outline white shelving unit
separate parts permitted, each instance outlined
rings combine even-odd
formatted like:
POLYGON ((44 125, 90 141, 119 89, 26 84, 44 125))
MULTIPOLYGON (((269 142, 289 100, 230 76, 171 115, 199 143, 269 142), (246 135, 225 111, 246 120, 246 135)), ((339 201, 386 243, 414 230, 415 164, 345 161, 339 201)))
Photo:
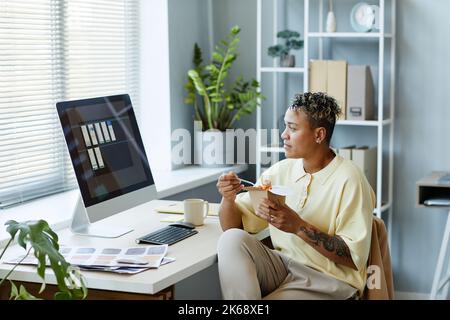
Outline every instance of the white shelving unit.
MULTIPOLYGON (((378 75, 374 74, 374 80, 378 84, 377 89, 378 111, 377 120, 363 121, 341 120, 337 122, 336 126, 372 127, 376 129, 377 135, 377 174, 376 207, 374 213, 381 218, 383 213, 392 211, 393 184, 393 151, 395 84, 395 30, 396 0, 379 0, 378 4, 380 9, 379 30, 375 32, 364 33, 350 32, 341 32, 329 33, 323 32, 325 15, 324 8, 324 0, 318 0, 314 4, 318 4, 318 32, 310 32, 310 5, 313 0, 298 0, 303 6, 304 13, 303 20, 304 29, 302 33, 304 42, 303 55, 303 67, 283 68, 277 67, 275 59, 272 67, 262 66, 263 43, 263 28, 262 24, 263 16, 263 3, 269 3, 273 20, 273 44, 277 43, 276 35, 278 31, 289 26, 279 26, 278 19, 279 6, 276 0, 257 0, 257 80, 262 83, 264 74, 273 73, 272 104, 276 106, 280 94, 277 90, 277 77, 281 74, 298 74, 303 77, 303 90, 307 92, 309 79, 308 65, 311 59, 324 59, 324 40, 335 38, 347 38, 353 41, 376 41, 378 45, 378 75), (385 97, 385 62, 389 62, 389 102, 385 97), (386 3, 390 4, 390 30, 385 32, 386 3), (310 43, 313 39, 318 42, 317 56, 310 56, 310 43), (385 42, 390 41, 390 52, 385 53, 385 42), (387 157, 387 165, 383 166, 383 155, 387 157), (388 146, 383 145, 385 135, 388 139, 388 146), (387 179, 383 177, 383 170, 387 170, 387 179), (385 196, 383 200, 383 191, 388 188, 385 196)), ((263 169, 261 163, 262 153, 280 154, 285 150, 279 145, 270 146, 261 145, 262 113, 269 110, 262 108, 257 108, 257 119, 256 174, 258 178, 261 174, 263 169)), ((273 106, 273 128, 277 128, 277 120, 280 115, 273 106)), ((391 226, 392 214, 388 215, 388 225, 391 226)), ((335 1, 336 6, 341 1, 335 1)), ((391 229, 389 227, 389 237, 391 229)))

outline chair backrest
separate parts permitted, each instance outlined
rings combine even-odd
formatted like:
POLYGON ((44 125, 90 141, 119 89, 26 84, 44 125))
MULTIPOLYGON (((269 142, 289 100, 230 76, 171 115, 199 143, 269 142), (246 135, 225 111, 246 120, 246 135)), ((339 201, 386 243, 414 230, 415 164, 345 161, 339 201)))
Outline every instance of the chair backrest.
POLYGON ((390 300, 394 298, 394 289, 390 253, 386 228, 383 220, 377 217, 373 218, 372 228, 371 245, 367 267, 367 278, 366 287, 362 297, 363 299, 372 300, 390 300))
MULTIPOLYGON (((371 246, 367 266, 368 267, 366 286, 364 292, 361 298, 367 300, 390 300, 394 298, 394 290, 390 254, 386 227, 382 219, 375 217, 374 216, 372 225, 371 246)), ((264 244, 273 250, 273 245, 270 236, 262 240, 263 245, 264 244)))

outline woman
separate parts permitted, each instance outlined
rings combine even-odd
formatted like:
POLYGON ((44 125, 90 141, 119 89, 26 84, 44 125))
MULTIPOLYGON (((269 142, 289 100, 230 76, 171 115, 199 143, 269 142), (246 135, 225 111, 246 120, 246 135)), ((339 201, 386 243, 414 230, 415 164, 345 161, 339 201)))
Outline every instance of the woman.
POLYGON ((282 134, 286 159, 275 164, 264 173, 272 177, 272 184, 287 186, 295 192, 286 198, 286 204, 281 207, 266 198, 254 212, 248 193, 238 194, 243 188, 237 175, 232 172, 219 178, 217 187, 222 196, 220 211, 220 222, 224 233, 218 243, 219 273, 223 297, 229 299, 346 299, 362 294, 365 285, 366 267, 370 246, 372 215, 375 203, 375 195, 363 173, 350 161, 336 155, 330 147, 330 142, 340 109, 335 100, 323 93, 305 93, 296 96, 285 114, 285 129, 282 134), (275 250, 269 249, 249 234, 258 232, 268 225, 275 250))

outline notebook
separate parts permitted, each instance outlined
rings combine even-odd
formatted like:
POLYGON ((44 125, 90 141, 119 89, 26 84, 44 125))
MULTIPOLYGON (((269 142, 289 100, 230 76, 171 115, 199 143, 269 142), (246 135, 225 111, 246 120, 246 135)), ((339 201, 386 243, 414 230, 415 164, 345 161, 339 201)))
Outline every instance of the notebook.
MULTIPOLYGON (((155 209, 156 211, 161 213, 178 214, 184 214, 184 206, 183 202, 179 202, 170 204, 166 205, 163 205, 156 208, 155 209)), ((213 216, 218 216, 218 215, 220 204, 217 204, 209 203, 209 210, 208 215, 213 216)))

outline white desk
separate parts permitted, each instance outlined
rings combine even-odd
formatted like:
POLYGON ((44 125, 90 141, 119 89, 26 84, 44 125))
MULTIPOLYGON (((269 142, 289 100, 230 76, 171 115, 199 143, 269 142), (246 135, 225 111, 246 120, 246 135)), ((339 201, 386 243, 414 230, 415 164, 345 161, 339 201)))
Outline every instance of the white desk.
MULTIPOLYGON (((157 269, 152 269, 133 275, 123 275, 106 272, 82 271, 89 289, 94 289, 143 294, 155 294, 196 273, 214 264, 217 260, 217 242, 222 232, 219 222, 219 218, 209 216, 205 221, 205 225, 195 228, 200 232, 169 247, 168 256, 175 257, 176 261, 163 266, 157 269)), ((153 209, 158 206, 174 202, 175 201, 155 200, 111 217, 101 221, 101 223, 134 227, 134 231, 116 239, 107 239, 81 236, 72 234, 67 228, 58 232, 60 244, 71 246, 93 246, 101 247, 106 246, 119 247, 142 246, 135 243, 135 239, 169 223, 159 221, 168 215, 157 213, 153 209)), ((42 279, 37 275, 35 267, 27 266, 19 266, 9 279, 19 281, 41 283, 42 279)), ((8 249, 5 256, 10 256, 25 252, 17 245, 8 249)), ((55 278, 51 270, 47 268, 46 279, 47 284, 56 284, 55 278)), ((11 269, 12 265, 0 264, 0 278, 5 275, 11 269)))

